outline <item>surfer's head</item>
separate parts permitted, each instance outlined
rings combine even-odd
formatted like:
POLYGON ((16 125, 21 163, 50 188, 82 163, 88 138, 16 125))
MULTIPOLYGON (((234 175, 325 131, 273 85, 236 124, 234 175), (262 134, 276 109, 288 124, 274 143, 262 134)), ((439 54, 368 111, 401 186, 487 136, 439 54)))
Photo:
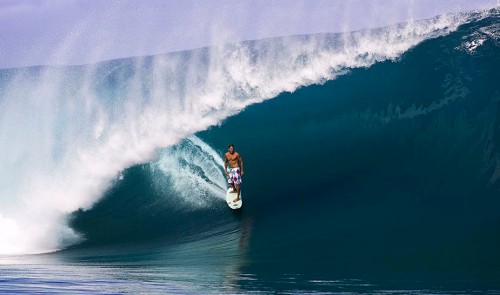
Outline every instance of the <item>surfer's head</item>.
POLYGON ((228 151, 232 154, 234 151, 234 145, 232 144, 231 143, 228 147, 228 151))

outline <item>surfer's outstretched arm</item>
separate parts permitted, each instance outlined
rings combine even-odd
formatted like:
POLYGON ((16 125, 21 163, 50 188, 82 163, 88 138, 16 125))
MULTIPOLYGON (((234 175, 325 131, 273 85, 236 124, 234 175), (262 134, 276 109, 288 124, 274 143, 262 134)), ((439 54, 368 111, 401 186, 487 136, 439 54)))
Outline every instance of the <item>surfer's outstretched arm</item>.
POLYGON ((241 176, 243 176, 244 172, 244 168, 243 159, 240 154, 239 156, 240 163, 241 169, 241 176))
POLYGON ((228 162, 228 160, 226 154, 224 157, 225 161, 224 159, 224 170, 226 174, 227 176, 228 174, 227 168, 228 162))

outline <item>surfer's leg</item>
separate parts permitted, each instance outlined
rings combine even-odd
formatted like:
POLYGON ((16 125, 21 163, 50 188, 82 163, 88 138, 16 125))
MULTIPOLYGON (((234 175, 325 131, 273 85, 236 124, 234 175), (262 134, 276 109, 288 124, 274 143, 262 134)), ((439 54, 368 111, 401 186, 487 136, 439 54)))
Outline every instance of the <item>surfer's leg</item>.
POLYGON ((236 185, 237 194, 237 198, 234 200, 232 201, 234 202, 238 202, 240 199, 240 185, 236 185))

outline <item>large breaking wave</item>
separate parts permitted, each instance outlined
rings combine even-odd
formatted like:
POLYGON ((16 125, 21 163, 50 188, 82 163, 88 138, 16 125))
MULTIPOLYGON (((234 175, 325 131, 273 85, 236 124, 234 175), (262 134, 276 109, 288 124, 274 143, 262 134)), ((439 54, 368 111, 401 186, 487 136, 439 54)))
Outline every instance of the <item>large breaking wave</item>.
MULTIPOLYGON (((345 73, 354 68, 367 67, 381 61, 398 59, 404 52, 425 40, 447 34, 466 22, 487 16, 490 12, 446 15, 427 20, 405 23, 390 27, 342 34, 322 34, 286 37, 224 45, 156 56, 116 60, 83 66, 61 67, 36 67, 0 70, 0 77, 0 197, 0 254, 50 252, 78 241, 81 237, 67 225, 67 214, 80 208, 88 209, 100 198, 113 180, 127 167, 155 159, 159 148, 172 146, 195 133, 222 122, 226 118, 236 114, 248 106, 275 97, 283 92, 292 92, 303 86, 325 82, 345 73)), ((223 179, 214 168, 220 161, 209 148, 192 138, 191 142, 204 150, 203 155, 213 155, 207 161, 209 170, 202 172, 210 180, 202 192, 207 198, 216 197, 222 189, 223 179)), ((185 156, 172 149, 165 152, 157 168, 182 178, 182 165, 175 161, 185 156), (179 171, 167 171, 177 166, 179 171)), ((398 111, 387 115, 386 121, 396 117, 414 116, 427 110, 415 110, 410 113, 398 111)), ((182 192, 185 182, 175 180, 182 192)), ((199 198, 194 203, 203 206, 199 198)))

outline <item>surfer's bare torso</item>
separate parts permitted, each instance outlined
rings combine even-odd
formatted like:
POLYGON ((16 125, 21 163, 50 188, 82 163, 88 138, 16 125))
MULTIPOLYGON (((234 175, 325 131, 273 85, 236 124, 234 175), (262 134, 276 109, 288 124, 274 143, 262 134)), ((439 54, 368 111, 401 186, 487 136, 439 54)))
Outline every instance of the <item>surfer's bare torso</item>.
POLYGON ((232 153, 232 154, 229 152, 228 151, 225 155, 226 160, 231 168, 235 168, 239 167, 239 163, 240 159, 241 158, 239 153, 235 152, 232 153))

